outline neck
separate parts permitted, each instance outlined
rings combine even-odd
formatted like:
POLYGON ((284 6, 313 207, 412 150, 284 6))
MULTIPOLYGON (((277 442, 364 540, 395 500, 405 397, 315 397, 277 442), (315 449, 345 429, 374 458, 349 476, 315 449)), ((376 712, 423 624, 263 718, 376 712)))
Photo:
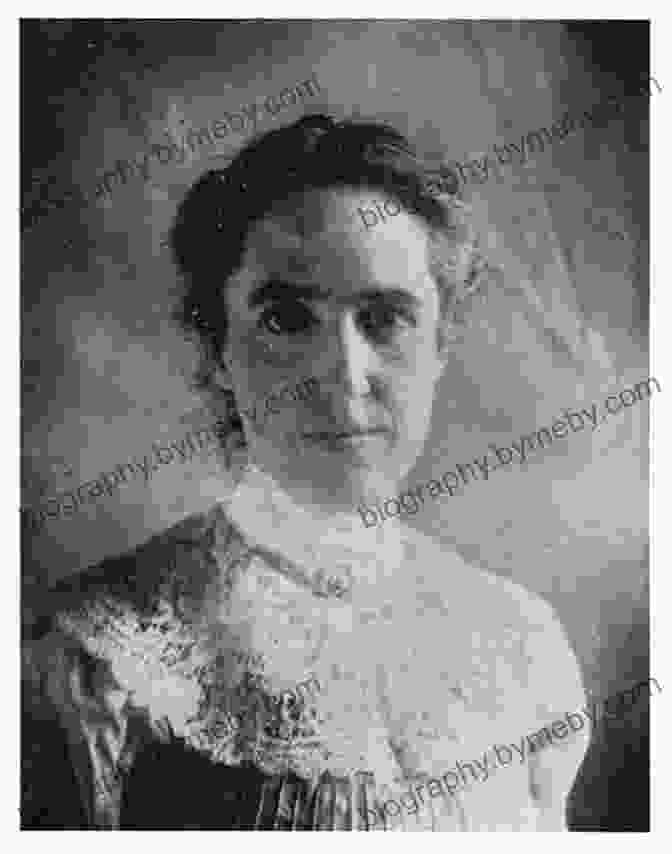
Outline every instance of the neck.
POLYGON ((249 471, 263 472, 296 508, 304 512, 317 524, 337 525, 357 516, 357 507, 362 504, 373 505, 390 496, 398 494, 398 483, 392 482, 381 470, 367 471, 365 478, 359 478, 360 472, 352 472, 342 466, 339 470, 330 471, 329 485, 315 483, 314 471, 303 466, 293 466, 290 462, 275 464, 272 469, 268 469, 251 454, 248 460, 249 471))
POLYGON ((277 484, 272 477, 256 466, 249 466, 228 503, 228 514, 250 543, 278 553, 287 559, 315 571, 326 569, 335 571, 346 566, 354 577, 376 573, 384 566, 391 571, 401 563, 401 526, 392 519, 384 525, 366 528, 356 510, 334 510, 321 508, 298 502, 277 484))

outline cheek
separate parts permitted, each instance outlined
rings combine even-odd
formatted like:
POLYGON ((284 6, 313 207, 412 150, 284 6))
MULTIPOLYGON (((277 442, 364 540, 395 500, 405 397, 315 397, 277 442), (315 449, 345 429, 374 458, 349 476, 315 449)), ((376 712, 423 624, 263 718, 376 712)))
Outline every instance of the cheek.
POLYGON ((409 438, 416 439, 424 436, 428 429, 435 392, 435 383, 432 377, 432 371, 427 367, 414 375, 406 377, 391 390, 389 400, 399 422, 401 431, 409 438))
POLYGON ((392 371, 388 383, 392 391, 393 396, 405 406, 421 406, 433 398, 435 387, 441 372, 441 365, 435 353, 423 347, 416 350, 413 360, 409 360, 401 369, 392 371))
POLYGON ((296 384, 296 380, 293 376, 291 381, 275 379, 265 376, 266 383, 263 387, 255 386, 260 389, 256 397, 256 405, 254 411, 254 416, 248 428, 253 430, 258 436, 277 439, 297 433, 311 421, 312 413, 309 401, 302 400, 292 392, 296 384))
POLYGON ((274 382, 274 371, 267 363, 265 350, 255 335, 247 333, 238 335, 231 340, 227 353, 227 359, 230 366, 238 403, 242 406, 249 407, 253 406, 262 407, 269 390, 273 388, 274 382))
POLYGON ((253 329, 246 329, 241 323, 241 329, 236 333, 232 331, 229 347, 229 354, 232 361, 242 369, 248 372, 254 372, 260 364, 266 362, 264 357, 268 355, 259 337, 253 329))
POLYGON ((293 434, 299 431, 301 427, 309 421, 309 415, 305 410, 302 404, 289 399, 275 400, 268 405, 263 407, 262 422, 259 426, 262 433, 269 436, 281 436, 289 433, 293 434))

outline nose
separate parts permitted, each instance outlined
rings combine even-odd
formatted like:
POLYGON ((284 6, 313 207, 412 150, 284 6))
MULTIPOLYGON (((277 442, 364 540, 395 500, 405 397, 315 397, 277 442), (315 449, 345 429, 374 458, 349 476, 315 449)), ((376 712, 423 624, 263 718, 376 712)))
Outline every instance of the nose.
POLYGON ((358 397, 368 395, 372 389, 372 384, 375 380, 379 366, 379 357, 371 343, 358 327, 352 313, 348 311, 340 317, 331 343, 333 348, 330 360, 330 375, 333 383, 338 385, 347 396, 358 397))

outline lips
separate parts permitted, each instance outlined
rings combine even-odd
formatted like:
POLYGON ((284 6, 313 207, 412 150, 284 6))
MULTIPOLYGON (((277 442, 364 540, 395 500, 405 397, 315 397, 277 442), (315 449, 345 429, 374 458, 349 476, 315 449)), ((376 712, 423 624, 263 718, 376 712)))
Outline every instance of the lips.
POLYGON ((369 429, 355 428, 346 430, 318 431, 303 434, 303 438, 307 445, 328 453, 346 454, 351 461, 359 459, 359 464, 364 464, 364 461, 371 461, 374 457, 378 458, 382 443, 385 441, 385 437, 390 435, 390 430, 383 428, 373 428, 369 429))
POLYGON ((359 428, 341 431, 322 431, 306 433, 302 434, 303 438, 313 441, 342 441, 362 439, 367 437, 383 435, 388 433, 388 429, 380 427, 367 429, 359 428))

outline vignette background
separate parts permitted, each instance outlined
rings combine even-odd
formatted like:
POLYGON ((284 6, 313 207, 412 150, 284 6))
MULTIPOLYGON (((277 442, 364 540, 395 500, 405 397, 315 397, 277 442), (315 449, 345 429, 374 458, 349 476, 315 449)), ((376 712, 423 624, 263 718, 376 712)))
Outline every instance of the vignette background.
MULTIPOLYGON (((316 74, 323 94, 264 122, 262 130, 320 110, 390 120, 439 162, 483 155, 534 127, 549 125, 569 108, 578 110, 649 77, 647 23, 327 21, 115 22, 26 21, 22 27, 22 178, 26 191, 34 181, 89 185, 95 177, 168 134, 201 127, 211 118, 316 74)), ((484 185, 467 186, 492 257, 505 269, 504 281, 472 319, 472 333, 457 345, 434 412, 432 438, 411 479, 419 483, 454 460, 469 459, 484 447, 544 423, 562 407, 578 408, 648 374, 648 104, 635 98, 623 118, 573 136, 522 167, 505 166, 484 185)), ((94 207, 51 212, 23 242, 23 504, 96 476, 140 447, 206 423, 188 383, 195 355, 170 324, 170 311, 180 291, 163 240, 177 203, 199 172, 230 157, 246 137, 233 135, 182 164, 152 165, 151 181, 131 181, 94 207)), ((589 693, 603 697, 648 676, 647 406, 641 406, 567 445, 567 451, 491 480, 465 496, 428 506, 412 522, 451 543, 468 559, 514 579, 547 597, 555 606, 579 655, 589 693)), ((58 520, 22 545, 27 606, 47 583, 133 545, 219 497, 226 482, 212 457, 188 469, 173 466, 68 520, 58 520)), ((644 830, 647 819, 648 730, 645 703, 595 741, 572 800, 572 824, 578 829, 644 830)))

